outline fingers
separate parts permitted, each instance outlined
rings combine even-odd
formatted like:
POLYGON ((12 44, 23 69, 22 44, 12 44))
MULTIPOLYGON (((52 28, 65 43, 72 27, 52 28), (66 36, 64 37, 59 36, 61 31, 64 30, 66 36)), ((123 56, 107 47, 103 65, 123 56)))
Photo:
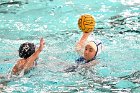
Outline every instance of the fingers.
POLYGON ((40 40, 40 45, 44 45, 45 43, 44 39, 42 37, 40 40))
POLYGON ((41 37, 40 42, 43 42, 45 40, 42 38, 41 37))

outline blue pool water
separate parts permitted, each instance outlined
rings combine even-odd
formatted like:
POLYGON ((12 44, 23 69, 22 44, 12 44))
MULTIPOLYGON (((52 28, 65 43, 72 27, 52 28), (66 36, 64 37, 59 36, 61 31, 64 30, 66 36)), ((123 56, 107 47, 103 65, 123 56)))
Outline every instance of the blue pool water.
MULTIPOLYGON (((16 4, 6 4, 7 0, 1 0, 0 3, 0 68, 0 75, 7 75, 10 71, 16 62, 18 58, 18 49, 20 44, 24 42, 32 42, 38 45, 39 39, 42 37, 46 40, 46 45, 38 61, 38 66, 34 69, 28 74, 20 78, 12 80, 4 85, 0 90, 0 92, 5 93, 18 93, 22 92, 31 93, 66 92, 75 93, 75 92, 82 93, 120 93, 139 93, 140 91, 140 30, 140 1, 136 0, 29 0, 27 5, 24 0, 22 0, 16 4), (100 64, 92 68, 88 69, 81 69, 77 72, 67 73, 62 72, 64 68, 65 68, 73 64, 78 55, 75 53, 74 48, 75 42, 79 39, 82 34, 77 25, 77 21, 81 14, 84 14, 87 13, 94 15, 96 22, 96 26, 94 31, 96 38, 101 40, 105 47, 104 51, 99 55, 100 64)), ((0 79, 0 83, 5 80, 0 79)))

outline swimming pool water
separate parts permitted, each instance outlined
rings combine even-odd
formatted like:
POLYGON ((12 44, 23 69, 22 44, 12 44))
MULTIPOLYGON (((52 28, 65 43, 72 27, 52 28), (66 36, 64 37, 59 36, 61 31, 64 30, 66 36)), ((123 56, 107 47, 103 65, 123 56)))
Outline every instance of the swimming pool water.
MULTIPOLYGON (((140 1, 136 0, 87 0, 33 0, 29 0, 28 4, 21 0, 21 4, 2 4, 9 1, 7 0, 2 0, 0 6, 0 71, 0 75, 5 75, 10 72, 10 71, 16 62, 18 58, 18 49, 20 44, 24 42, 32 42, 38 45, 39 38, 43 37, 46 41, 46 45, 38 61, 38 66, 27 74, 20 78, 12 80, 6 84, 0 91, 4 93, 18 93, 22 92, 31 93, 45 93, 52 92, 91 93, 103 93, 101 92, 110 93, 119 93, 117 92, 126 93, 140 93, 140 67, 139 69, 140 61, 140 11, 140 1), (68 73, 62 72, 64 68, 74 64, 74 60, 79 56, 74 52, 74 46, 76 42, 80 37, 82 33, 78 28, 77 21, 81 14, 84 14, 87 13, 94 15, 96 22, 96 26, 94 31, 96 38, 101 40, 105 47, 104 51, 99 55, 100 64, 93 68, 87 69, 82 69, 76 72, 68 73)), ((1 78, 0 82, 3 81, 1 78)))

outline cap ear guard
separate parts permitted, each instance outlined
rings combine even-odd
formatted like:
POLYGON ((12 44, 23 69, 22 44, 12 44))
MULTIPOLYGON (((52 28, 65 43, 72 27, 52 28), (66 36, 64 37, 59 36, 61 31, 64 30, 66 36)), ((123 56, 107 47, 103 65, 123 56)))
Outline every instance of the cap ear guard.
POLYGON ((102 42, 99 40, 95 40, 94 43, 96 44, 97 48, 97 54, 96 55, 100 54, 102 50, 102 42))

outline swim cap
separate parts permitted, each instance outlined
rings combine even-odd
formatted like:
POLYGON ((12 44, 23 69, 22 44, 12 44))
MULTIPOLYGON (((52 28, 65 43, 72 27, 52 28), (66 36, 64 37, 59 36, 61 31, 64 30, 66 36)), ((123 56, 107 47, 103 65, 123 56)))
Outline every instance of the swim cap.
POLYGON ((19 50, 19 55, 21 58, 25 58, 25 59, 31 56, 35 51, 35 45, 33 43, 29 43, 28 42, 21 44, 19 50))

